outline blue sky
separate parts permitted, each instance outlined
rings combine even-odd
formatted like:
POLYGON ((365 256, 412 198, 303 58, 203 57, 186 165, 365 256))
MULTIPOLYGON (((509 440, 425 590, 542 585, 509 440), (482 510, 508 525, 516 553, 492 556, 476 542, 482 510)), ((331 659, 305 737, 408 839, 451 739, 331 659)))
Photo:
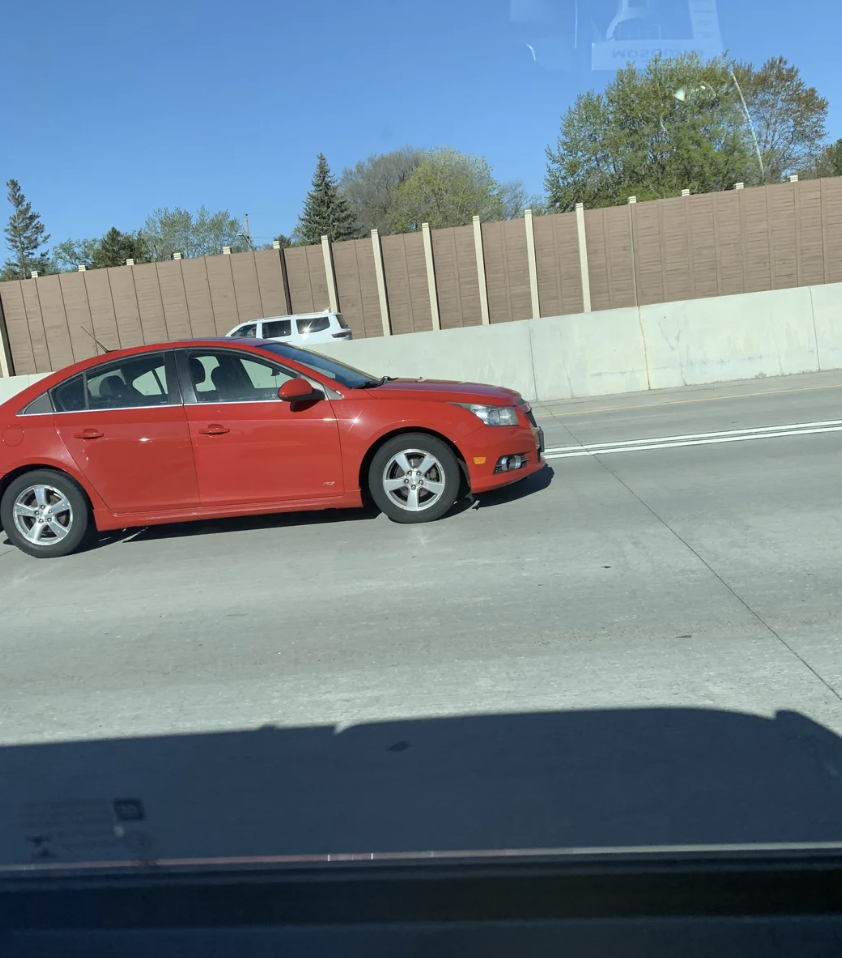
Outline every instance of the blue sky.
MULTIPOLYGON (((38 14, 21 24, 25 38, 4 30, 0 67, 3 95, 0 111, 0 179, 17 178, 55 241, 141 226, 148 212, 159 206, 224 209, 239 217, 248 212, 253 236, 260 242, 293 229, 320 150, 337 173, 360 158, 407 144, 446 145, 488 157, 499 179, 522 179, 532 192, 542 191, 546 145, 556 139, 560 117, 579 91, 602 84, 604 75, 566 72, 544 51, 558 48, 576 5, 615 8, 621 0, 226 0, 145 0, 141 5, 104 0, 40 0, 38 14), (529 39, 541 55, 537 63, 525 44, 529 39)), ((733 55, 758 63, 770 55, 785 55, 831 101, 830 134, 842 137, 842 71, 839 67, 840 0, 717 0, 724 43, 733 55)), ((678 6, 687 0, 653 0, 678 6)))

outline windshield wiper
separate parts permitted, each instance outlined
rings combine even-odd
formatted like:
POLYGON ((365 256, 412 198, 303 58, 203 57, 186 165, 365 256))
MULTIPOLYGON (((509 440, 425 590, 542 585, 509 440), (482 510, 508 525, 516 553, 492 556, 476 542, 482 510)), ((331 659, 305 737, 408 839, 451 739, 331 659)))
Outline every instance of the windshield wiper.
POLYGON ((384 376, 377 380, 368 380, 359 387, 365 389, 378 387, 388 382, 396 380, 396 377, 384 376))

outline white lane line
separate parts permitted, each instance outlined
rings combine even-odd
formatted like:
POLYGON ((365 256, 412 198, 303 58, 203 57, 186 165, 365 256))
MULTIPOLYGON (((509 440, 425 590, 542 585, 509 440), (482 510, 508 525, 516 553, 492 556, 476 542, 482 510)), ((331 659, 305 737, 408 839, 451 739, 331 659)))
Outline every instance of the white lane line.
POLYGON ((633 440, 629 440, 562 447, 553 447, 546 451, 550 453, 564 453, 597 448, 601 449, 620 448, 642 445, 668 444, 687 441, 692 441, 725 437, 771 433, 778 435, 784 435, 793 430, 804 431, 827 427, 842 427, 842 419, 832 421, 821 421, 744 429, 739 429, 709 433, 680 435, 633 440))
POLYGON ((635 452, 659 449, 766 439, 836 432, 842 431, 842 425, 836 426, 795 431, 752 434, 725 435, 714 438, 704 438, 665 442, 660 442, 648 445, 592 446, 571 447, 577 451, 563 452, 549 450, 545 452, 544 459, 558 459, 612 454, 612 453, 635 452))

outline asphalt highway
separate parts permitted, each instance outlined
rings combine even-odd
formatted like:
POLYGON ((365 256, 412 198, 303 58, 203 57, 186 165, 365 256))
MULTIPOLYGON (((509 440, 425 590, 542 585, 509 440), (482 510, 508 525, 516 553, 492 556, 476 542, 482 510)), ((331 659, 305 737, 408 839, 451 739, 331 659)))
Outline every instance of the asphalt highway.
MULTIPOLYGON (((433 524, 410 527, 364 513, 282 516, 139 530, 62 561, 35 561, 0 543, 0 746, 19 746, 250 732, 260 729, 328 729, 334 738, 363 725, 510 715, 701 709, 763 718, 795 713, 833 736, 842 734, 842 373, 830 373, 561 403, 535 408, 546 433, 549 467, 544 473, 433 524)), ((391 725, 383 744, 401 752, 401 733, 391 725)), ((54 791, 61 780, 51 759, 44 774, 54 791)), ((5 748, 0 761, 23 755, 28 749, 5 748)), ((822 760, 842 779, 842 761, 822 760)), ((644 842, 662 832, 640 826, 644 842)), ((91 792, 77 781, 76 796, 91 792)))

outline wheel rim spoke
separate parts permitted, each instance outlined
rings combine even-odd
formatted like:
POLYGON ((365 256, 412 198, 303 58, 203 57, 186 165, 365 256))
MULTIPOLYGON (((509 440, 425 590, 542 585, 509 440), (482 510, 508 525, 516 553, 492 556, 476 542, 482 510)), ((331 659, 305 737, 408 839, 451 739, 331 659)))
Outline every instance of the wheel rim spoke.
POLYGON ((438 498, 443 494, 445 488, 444 483, 427 480, 425 479, 423 489, 438 498))
POLYGON ((47 524, 55 536, 57 540, 62 540, 68 535, 68 529, 55 519, 51 519, 47 524))
POLYGON ((407 488, 404 478, 400 477, 401 478, 389 479, 384 480, 384 487, 387 492, 393 492, 407 488))
POLYGON ((401 468, 404 473, 411 471, 412 467, 405 452, 401 452, 394 457, 394 462, 401 468))
POLYGON ((419 507, 419 489, 408 488, 405 508, 409 511, 418 511, 419 507))
POLYGON ((32 491, 39 506, 46 506, 48 503, 48 489, 44 486, 35 486, 32 491))
POLYGON ((437 461, 430 455, 425 455, 425 457, 417 468, 421 475, 425 476, 433 467, 438 465, 437 461))
POLYGON ((58 501, 51 506, 51 508, 53 515, 59 515, 71 511, 71 507, 69 501, 63 496, 61 496, 58 501))
POLYGON ((14 514, 17 516, 32 518, 36 518, 38 514, 37 508, 18 502, 14 503, 14 514))

